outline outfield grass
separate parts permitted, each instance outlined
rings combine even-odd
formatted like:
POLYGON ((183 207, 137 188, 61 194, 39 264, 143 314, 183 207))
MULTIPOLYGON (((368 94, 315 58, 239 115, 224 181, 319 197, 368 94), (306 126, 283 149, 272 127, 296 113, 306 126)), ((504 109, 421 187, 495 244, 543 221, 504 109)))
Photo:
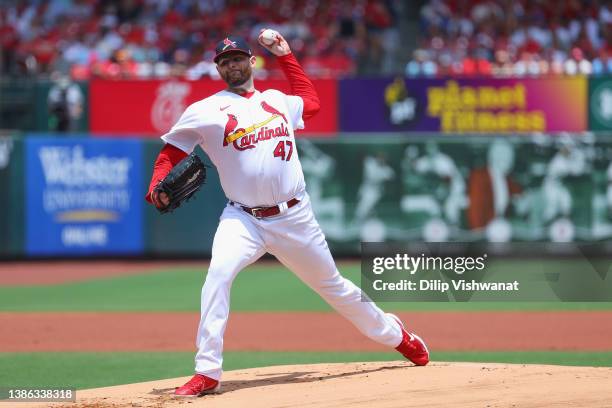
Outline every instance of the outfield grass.
MULTIPOLYGON (((199 311, 200 293, 205 271, 192 268, 181 267, 149 274, 120 276, 88 281, 47 286, 0 287, 0 312, 105 311, 199 311)), ((80 353, 74 352, 0 353, 0 387, 27 386, 69 386, 81 389, 191 375, 193 368, 193 352, 114 352, 80 353)), ((285 268, 265 263, 254 265, 241 273, 235 281, 231 299, 233 311, 330 311, 329 306, 285 268)), ((433 352, 432 361, 466 361, 598 366, 612 367, 612 352, 576 352, 531 351, 527 352, 433 352)), ((399 359, 396 353, 280 352, 225 352, 225 370, 275 365, 362 361, 389 361, 399 359)), ((564 303, 474 302, 468 303, 388 302, 378 304, 388 311, 424 311, 547 310, 612 310, 612 303, 564 303)), ((358 264, 343 264, 340 269, 344 276, 359 284, 360 274, 358 264)))
MULTIPOLYGON (((177 268, 148 274, 106 278, 80 282, 46 286, 0 287, 0 311, 199 311, 200 293, 205 271, 187 268, 177 268)), ((233 286, 231 299, 233 311, 331 311, 328 305, 284 267, 265 264, 250 267, 239 274, 233 286)), ((612 303, 494 302, 437 303, 431 302, 379 302, 380 306, 389 311, 430 310, 476 311, 483 310, 612 310, 612 303)), ((360 280, 359 264, 348 264, 341 267, 343 275, 357 284, 360 280)))
MULTIPOLYGON (((72 387, 83 389, 192 375, 193 367, 193 352, 153 352, 63 353, 46 353, 0 353, 0 387, 72 387)), ((531 352, 441 352, 432 354, 432 361, 459 361, 546 364, 583 366, 599 366, 612 367, 612 352, 531 352)), ((229 370, 276 365, 368 361, 398 361, 398 354, 394 352, 386 353, 366 353, 308 352, 225 352, 224 369, 229 370)))

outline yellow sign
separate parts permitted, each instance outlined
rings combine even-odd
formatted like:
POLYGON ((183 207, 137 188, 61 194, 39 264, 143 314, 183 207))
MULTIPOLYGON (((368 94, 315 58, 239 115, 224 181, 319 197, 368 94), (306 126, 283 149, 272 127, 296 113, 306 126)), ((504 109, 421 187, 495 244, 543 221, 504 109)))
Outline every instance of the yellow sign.
POLYGON ((457 82, 451 80, 446 82, 445 87, 431 87, 427 89, 427 111, 429 116, 440 118, 441 130, 445 132, 497 132, 520 131, 546 131, 546 117, 544 112, 540 110, 527 111, 527 92, 525 86, 519 83, 511 86, 494 87, 490 86, 459 86, 457 82))

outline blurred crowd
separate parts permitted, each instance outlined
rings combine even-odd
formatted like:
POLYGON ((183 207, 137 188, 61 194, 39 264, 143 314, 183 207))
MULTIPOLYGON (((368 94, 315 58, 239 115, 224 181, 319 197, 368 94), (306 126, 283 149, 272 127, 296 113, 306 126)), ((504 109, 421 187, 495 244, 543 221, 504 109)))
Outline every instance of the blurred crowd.
MULTIPOLYGON (((212 51, 216 42, 229 33, 245 36, 254 46, 261 27, 278 29, 289 41, 309 75, 315 78, 394 74, 405 68, 406 76, 479 75, 510 76, 565 74, 599 74, 612 73, 610 40, 612 36, 612 0, 427 0, 413 3, 396 0, 75 0, 1 0, 0 5, 0 74, 37 75, 59 72, 70 75, 75 79, 88 79, 93 77, 124 78, 181 77, 191 79, 217 75, 212 59, 212 51), (416 46, 411 58, 406 58, 416 39, 400 38, 401 27, 413 23, 400 18, 402 8, 416 7, 419 15, 416 46)), ((260 77, 278 77, 282 75, 274 58, 262 49, 257 49, 259 56, 256 74, 260 77)))
POLYGON ((406 66, 406 76, 432 75, 490 75, 499 76, 600 74, 612 73, 611 47, 612 33, 612 1, 608 0, 428 0, 420 11, 420 30, 422 36, 410 62, 406 66))
MULTIPOLYGON (((212 59, 212 51, 216 42, 230 33, 246 37, 254 45, 261 27, 270 27, 279 30, 289 41, 308 73, 314 77, 334 77, 351 75, 359 71, 377 71, 387 58, 388 44, 398 44, 397 40, 389 41, 390 36, 397 38, 395 1, 360 0, 328 1, 314 0, 50 0, 2 0, 0 6, 0 74, 37 75, 59 72, 68 73, 75 79, 88 79, 94 77, 119 78, 183 77, 191 79, 217 75, 212 59)), ((273 57, 260 48, 256 53, 263 54, 258 60, 258 75, 273 77, 280 74, 273 57)))

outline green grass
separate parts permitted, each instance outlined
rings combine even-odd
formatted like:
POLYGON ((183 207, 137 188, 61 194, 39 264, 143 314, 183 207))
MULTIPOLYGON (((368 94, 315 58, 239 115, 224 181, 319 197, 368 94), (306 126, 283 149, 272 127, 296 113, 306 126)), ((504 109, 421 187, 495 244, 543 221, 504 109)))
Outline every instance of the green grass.
MULTIPOLYGON (((116 277, 48 286, 0 287, 0 311, 199 311, 200 293, 205 271, 186 268, 177 268, 148 274, 116 277)), ((266 264, 260 264, 250 267, 239 274, 233 285, 231 300, 233 311, 331 311, 328 305, 284 267, 266 264)), ((488 310, 612 310, 612 302, 602 303, 482 302, 450 303, 446 302, 379 302, 380 306, 389 311, 432 310, 475 311, 488 310)), ((343 264, 340 269, 345 277, 359 284, 360 276, 358 264, 343 264)))
POLYGON ((556 351, 519 351, 497 352, 482 352, 474 351, 466 352, 463 351, 459 352, 432 352, 432 361, 478 362, 491 362, 521 364, 542 364, 572 366, 581 366, 612 367, 612 351, 602 352, 578 352, 556 351))
MULTIPOLYGON (((6 387, 44 386, 49 387, 72 387, 83 389, 191 375, 193 368, 193 352, 154 352, 58 353, 44 353, 0 353, 0 386, 6 387)), ((612 352, 582 352, 531 351, 527 352, 436 352, 432 354, 432 361, 462 361, 485 362, 520 363, 612 367, 612 352)), ((246 368, 276 365, 324 363, 362 361, 398 361, 398 353, 366 353, 308 352, 225 352, 224 367, 225 371, 246 368)))

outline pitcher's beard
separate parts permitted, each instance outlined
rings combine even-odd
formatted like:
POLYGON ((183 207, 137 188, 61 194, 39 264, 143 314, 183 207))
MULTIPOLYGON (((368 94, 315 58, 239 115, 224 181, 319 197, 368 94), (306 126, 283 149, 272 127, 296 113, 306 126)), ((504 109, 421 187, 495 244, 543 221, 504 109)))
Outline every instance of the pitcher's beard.
POLYGON ((228 80, 227 82, 229 86, 233 88, 238 87, 242 85, 246 82, 248 78, 241 77, 241 78, 233 80, 228 80))
POLYGON ((241 76, 234 76, 229 73, 226 76, 225 80, 228 85, 233 88, 240 86, 247 82, 249 78, 249 74, 246 72, 240 72, 241 76))

